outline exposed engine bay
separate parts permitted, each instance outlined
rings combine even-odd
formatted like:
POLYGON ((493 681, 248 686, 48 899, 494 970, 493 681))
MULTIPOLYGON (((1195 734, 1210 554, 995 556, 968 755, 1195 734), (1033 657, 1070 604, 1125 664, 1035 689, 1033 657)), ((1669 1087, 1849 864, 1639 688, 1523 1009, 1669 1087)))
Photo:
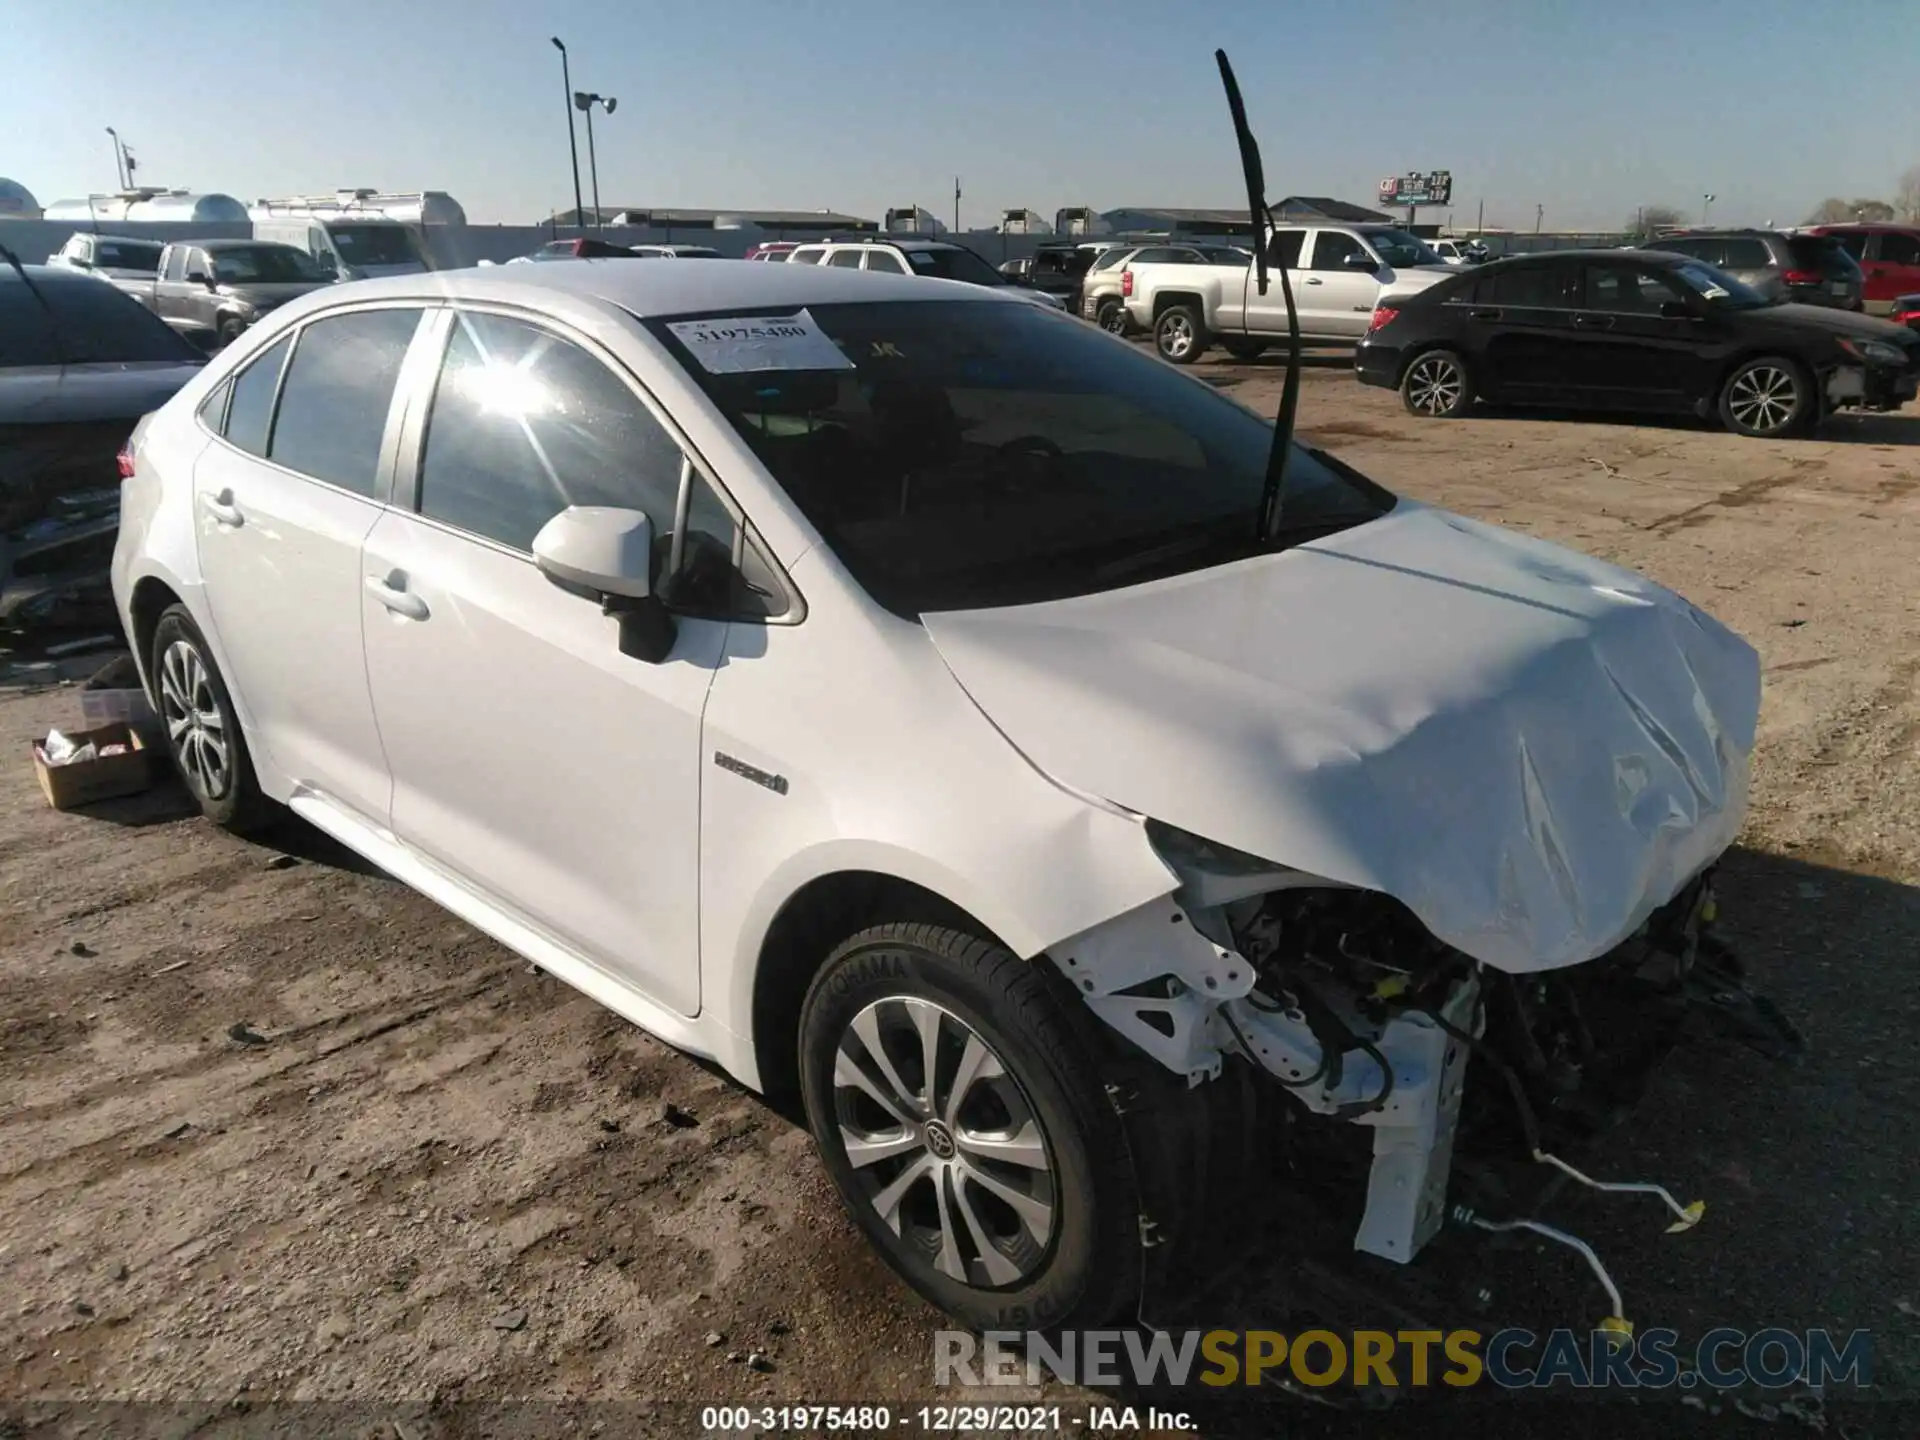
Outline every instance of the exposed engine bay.
POLYGON ((1159 826, 1154 841, 1183 880, 1179 891, 1073 939, 1054 952, 1056 963, 1107 1023, 1194 1087, 1215 1080, 1225 1065, 1248 1063, 1314 1116, 1371 1128, 1373 1157, 1354 1249, 1406 1264, 1450 1218, 1487 1229, 1528 1228, 1580 1250, 1612 1293, 1600 1262, 1583 1243, 1532 1220, 1488 1221, 1448 1201, 1455 1150, 1481 1161, 1517 1163, 1600 1189, 1633 1189, 1661 1197, 1681 1230, 1698 1221, 1703 1206, 1683 1205, 1657 1185, 1596 1183, 1562 1159, 1635 1105, 1690 1013, 1703 1007, 1757 1048, 1791 1054, 1799 1037, 1768 1003, 1747 993, 1734 960, 1711 934, 1716 910, 1711 866, 1696 875, 1616 948, 1586 963, 1515 975, 1494 969, 1435 938, 1398 899, 1286 870, 1159 826))

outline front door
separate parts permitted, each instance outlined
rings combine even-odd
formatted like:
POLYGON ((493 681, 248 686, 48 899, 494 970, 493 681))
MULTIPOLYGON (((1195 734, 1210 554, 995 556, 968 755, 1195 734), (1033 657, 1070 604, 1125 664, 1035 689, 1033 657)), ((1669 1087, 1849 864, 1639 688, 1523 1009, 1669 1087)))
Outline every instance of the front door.
POLYGON ((393 780, 390 828, 407 847, 675 1012, 698 1013, 698 836, 702 710, 726 640, 727 622, 682 618, 671 655, 656 665, 620 653, 619 624, 591 599, 557 587, 531 561, 531 540, 545 522, 572 503, 643 509, 664 538, 674 521, 683 471, 683 451, 611 356, 523 319, 477 311, 456 314, 421 436, 413 507, 396 504, 368 536, 361 578, 367 676, 393 780))
POLYGON ((220 440, 206 446, 194 468, 194 509, 199 558, 213 625, 253 743, 295 787, 321 793, 375 823, 384 823, 389 785, 362 662, 361 546, 380 514, 395 378, 421 318, 418 309, 382 308, 322 317, 264 351, 235 376, 220 440))
POLYGON ((1379 274, 1385 267, 1358 236, 1344 230, 1320 229, 1314 232, 1302 279, 1296 281, 1302 332, 1318 337, 1357 341, 1366 333, 1381 286, 1379 274), (1365 269, 1352 268, 1356 259, 1373 262, 1365 269))
MULTIPOLYGON (((1264 296, 1259 292, 1256 268, 1250 260, 1247 264, 1243 282, 1237 285, 1229 281, 1222 286, 1223 295, 1244 300, 1244 309, 1237 305, 1230 312, 1223 303, 1220 323, 1222 328, 1229 331, 1241 328, 1240 322, 1244 317, 1244 328, 1251 332, 1284 337, 1288 331, 1287 309, 1280 271, 1284 269, 1293 291, 1296 308, 1301 304, 1304 274, 1300 269, 1308 233, 1304 228, 1277 228, 1268 239, 1268 287, 1264 296)), ((1307 329, 1303 313, 1299 318, 1303 332, 1307 329)))
POLYGON ((1679 410, 1691 407, 1692 398, 1706 389, 1699 352, 1704 342, 1703 328, 1712 323, 1696 312, 1686 316, 1662 314, 1663 305, 1685 303, 1681 289, 1657 272, 1622 262, 1583 263, 1580 302, 1572 317, 1579 342, 1572 348, 1572 377, 1584 403, 1628 409, 1679 410))
POLYGON ((1892 310, 1894 301, 1903 296, 1920 292, 1920 233, 1888 230, 1875 233, 1869 237, 1863 268, 1865 279, 1864 297, 1868 312, 1888 315, 1892 310))

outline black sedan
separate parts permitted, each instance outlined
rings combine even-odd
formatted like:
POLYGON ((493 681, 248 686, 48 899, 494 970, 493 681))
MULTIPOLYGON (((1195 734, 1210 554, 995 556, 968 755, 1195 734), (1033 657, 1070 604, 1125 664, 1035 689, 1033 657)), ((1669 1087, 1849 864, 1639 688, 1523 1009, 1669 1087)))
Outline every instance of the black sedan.
POLYGON ((1631 250, 1554 252, 1499 261, 1409 295, 1383 294, 1356 354, 1356 374, 1363 383, 1398 389, 1411 412, 1440 417, 1460 415, 1478 398, 1506 403, 1719 416, 1736 433, 1773 438, 1799 433, 1838 408, 1892 410, 1914 398, 1920 385, 1920 332, 1843 310, 1769 301, 1722 271, 1687 257, 1631 250))

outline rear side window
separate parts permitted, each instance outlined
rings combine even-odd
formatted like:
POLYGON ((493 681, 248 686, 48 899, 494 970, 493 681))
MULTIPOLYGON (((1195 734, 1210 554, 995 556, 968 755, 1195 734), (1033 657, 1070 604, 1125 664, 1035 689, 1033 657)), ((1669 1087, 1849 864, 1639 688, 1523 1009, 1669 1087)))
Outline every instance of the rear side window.
POLYGON ((1850 273, 1857 269, 1855 261, 1833 237, 1804 235, 1787 236, 1785 241, 1791 264, 1795 267, 1823 271, 1842 271, 1850 273))
POLYGON ((1879 236, 1880 245, 1877 258, 1882 262, 1899 265, 1920 265, 1920 237, 1886 231, 1879 236))
POLYGON ((1170 247, 1146 247, 1136 255, 1132 263, 1137 264, 1170 263, 1181 263, 1183 253, 1189 253, 1170 247))
POLYGON ((1094 271, 1105 270, 1119 264, 1126 259, 1131 252, 1122 247, 1115 247, 1102 252, 1089 269, 1094 271))
POLYGON ((866 251, 866 270, 900 274, 907 273, 907 268, 901 260, 890 252, 878 249, 866 251))
POLYGON ((1584 265, 1584 308, 1589 310, 1631 314, 1657 314, 1664 303, 1680 298, 1679 293, 1657 276, 1629 265, 1603 264, 1584 265))
POLYGON ((135 270, 150 274, 157 273, 160 245, 128 241, 99 240, 95 242, 95 264, 101 267, 135 270))
POLYGON ((1288 268, 1294 268, 1298 266, 1306 231, 1298 229, 1285 229, 1276 231, 1269 242, 1268 261, 1270 265, 1288 268))
POLYGON ((1863 232, 1850 232, 1836 236, 1820 237, 1834 240, 1857 262, 1864 257, 1868 238, 1863 232))
POLYGON ((827 262, 830 267, 856 269, 860 267, 862 256, 860 251, 848 249, 832 252, 827 262))
POLYGON ((238 374, 232 382, 232 400, 228 406, 224 433, 229 442, 255 455, 266 456, 273 402, 281 371, 291 344, 291 336, 279 340, 238 374))
POLYGON ((1568 308, 1568 273, 1565 267, 1549 265, 1532 265, 1482 274, 1474 281, 1474 303, 1509 308, 1568 308))
POLYGON ((1773 258, 1765 241, 1757 237, 1729 237, 1724 241, 1723 258, 1716 262, 1721 268, 1734 269, 1759 269, 1772 267, 1773 258))
POLYGON ((300 332, 287 371, 269 445, 269 458, 282 465, 360 495, 374 496, 379 456, 397 375, 421 315, 416 309, 360 311, 314 321, 300 332))
POLYGON ((824 252, 818 249, 799 249, 790 254, 790 263, 795 263, 815 265, 819 263, 824 252))

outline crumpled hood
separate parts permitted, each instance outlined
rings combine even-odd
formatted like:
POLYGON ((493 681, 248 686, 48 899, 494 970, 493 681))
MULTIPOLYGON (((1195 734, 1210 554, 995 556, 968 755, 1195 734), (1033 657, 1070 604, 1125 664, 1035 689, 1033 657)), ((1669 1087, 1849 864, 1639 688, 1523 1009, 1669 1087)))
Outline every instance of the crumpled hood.
POLYGON ((926 626, 957 681, 1024 754, 1062 782, 1209 839, 1304 871, 1397 896, 1442 940, 1506 972, 1573 965, 1611 950, 1734 840, 1743 816, 1760 687, 1757 654, 1742 639, 1671 592, 1623 569, 1517 534, 1402 500, 1388 517, 1277 554, 1090 597, 1001 609, 926 615, 926 626))

